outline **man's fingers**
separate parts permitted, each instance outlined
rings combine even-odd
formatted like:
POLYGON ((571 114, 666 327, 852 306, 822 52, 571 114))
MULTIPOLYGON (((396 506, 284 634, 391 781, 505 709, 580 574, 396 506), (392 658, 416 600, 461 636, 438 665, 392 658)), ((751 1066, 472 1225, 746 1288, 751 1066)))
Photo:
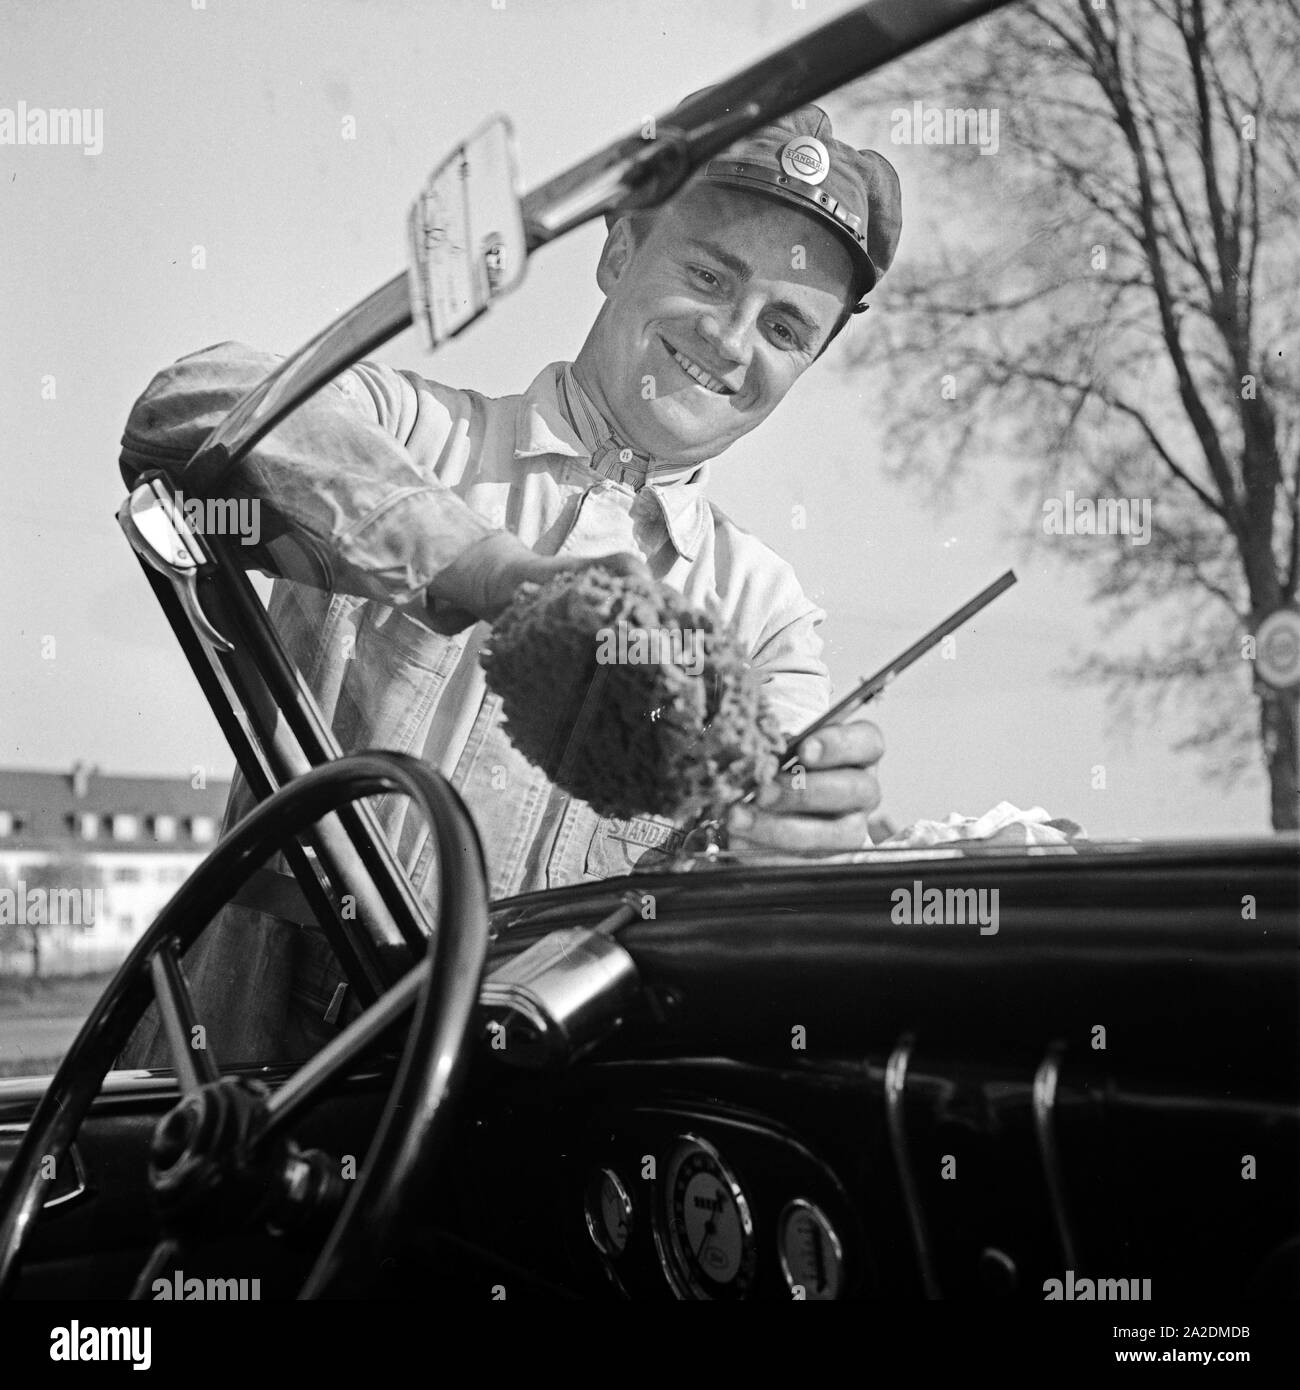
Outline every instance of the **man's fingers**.
POLYGON ((870 721, 860 720, 830 726, 811 736, 799 746, 800 761, 810 770, 840 767, 866 767, 880 760, 884 751, 884 742, 880 729, 870 721))
POLYGON ((881 802, 880 786, 871 767, 883 754, 883 739, 875 724, 861 721, 830 727, 806 741, 800 750, 804 760, 762 789, 755 806, 737 807, 728 819, 732 842, 802 854, 849 852, 860 849, 867 840, 867 817, 881 802))
POLYGON ((645 571, 647 567, 641 557, 631 552, 617 552, 603 557, 593 562, 614 569, 619 573, 645 571))
POLYGON ((538 564, 543 567, 544 574, 536 577, 544 580, 557 574, 600 567, 620 576, 636 576, 651 579, 649 568, 642 558, 631 552, 616 552, 598 557, 566 555, 562 554, 549 557, 539 557, 538 564))
POLYGON ((841 767, 821 772, 782 772, 760 792, 757 802, 760 809, 773 815, 841 815, 857 810, 873 810, 881 801, 881 792, 875 773, 861 767, 841 767))
POLYGON ((749 812, 749 808, 740 808, 731 815, 729 823, 730 840, 733 846, 744 845, 773 849, 796 854, 830 854, 860 850, 866 842, 868 817, 866 811, 859 810, 839 817, 783 816, 749 812))

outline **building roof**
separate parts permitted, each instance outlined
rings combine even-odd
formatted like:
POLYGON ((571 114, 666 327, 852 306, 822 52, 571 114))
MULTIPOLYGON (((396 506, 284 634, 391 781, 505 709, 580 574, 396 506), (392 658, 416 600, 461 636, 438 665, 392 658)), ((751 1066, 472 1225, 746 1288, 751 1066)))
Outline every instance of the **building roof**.
POLYGON ((209 847, 211 840, 196 840, 189 832, 193 818, 206 818, 220 824, 231 785, 225 778, 209 778, 205 787, 196 789, 186 777, 112 775, 78 762, 67 772, 0 767, 0 815, 6 812, 17 821, 9 834, 0 834, 0 848, 101 849, 193 852, 197 846, 209 847), (106 823, 115 814, 138 817, 138 834, 132 839, 113 838, 106 823), (83 838, 79 832, 81 816, 97 815, 105 827, 95 839, 83 838), (156 817, 171 817, 176 823, 174 840, 160 840, 155 836, 153 822, 156 817))

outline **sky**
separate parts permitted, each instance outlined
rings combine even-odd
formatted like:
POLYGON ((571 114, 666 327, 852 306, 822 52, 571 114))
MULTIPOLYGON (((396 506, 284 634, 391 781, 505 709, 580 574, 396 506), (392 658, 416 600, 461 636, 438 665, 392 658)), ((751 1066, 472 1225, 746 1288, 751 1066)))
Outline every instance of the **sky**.
MULTIPOLYGON (((515 123, 524 188, 532 187, 676 102, 847 8, 818 0, 397 0, 5 0, 0 7, 0 109, 76 107, 98 113, 98 154, 73 146, 0 146, 0 764, 53 769, 83 758, 110 772, 229 774, 232 757, 113 517, 122 495, 117 446, 129 408, 157 370, 184 354, 230 338, 287 354, 403 267, 406 208, 444 151, 498 110, 515 123)), ((1096 838, 1260 833, 1268 829, 1266 782, 1256 773, 1229 790, 1203 780, 1200 763, 1171 749, 1187 726, 1119 721, 1100 688, 1072 683, 1061 670, 1117 638, 1060 552, 1022 540, 1034 517, 993 466, 966 480, 941 511, 907 478, 890 480, 873 408, 881 383, 849 372, 843 337, 798 384, 772 418, 713 465, 712 499, 794 564, 807 592, 827 610, 826 655, 838 692, 883 663, 1010 566, 1021 582, 958 635, 954 660, 933 654, 907 672, 874 708, 886 741, 882 809, 895 823, 983 812, 1002 800, 1079 820, 1096 838)), ((380 349, 379 359, 493 395, 522 391, 545 363, 575 356, 601 300, 593 275, 604 229, 588 226, 536 254, 521 288, 460 339, 430 357, 412 330, 380 349)), ((933 207, 943 194, 924 147, 891 147, 889 123, 868 130, 844 92, 823 100, 841 138, 881 149, 900 170, 907 209, 933 207)), ((844 338, 888 310, 888 279, 844 338)), ((921 225, 905 220, 900 260, 921 225)), ((998 158, 1016 157, 1004 129, 998 158)))

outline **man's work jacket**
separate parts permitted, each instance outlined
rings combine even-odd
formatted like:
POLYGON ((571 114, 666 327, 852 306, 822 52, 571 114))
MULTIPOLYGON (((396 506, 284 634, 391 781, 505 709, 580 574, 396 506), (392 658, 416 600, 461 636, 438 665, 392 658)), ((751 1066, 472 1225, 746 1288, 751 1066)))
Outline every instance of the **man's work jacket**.
MULTIPOLYGON (((694 605, 713 608, 742 641, 783 732, 791 735, 827 708, 830 692, 817 629, 825 614, 805 597, 789 565, 705 498, 707 463, 685 477, 635 488, 600 475, 556 397, 561 363, 547 365, 523 394, 492 399, 373 362, 347 370, 276 427, 237 470, 228 494, 257 501, 255 545, 249 545, 249 566, 277 574, 269 606, 272 622, 345 751, 384 747, 422 757, 448 777, 469 806, 483 843, 493 897, 628 873, 642 858, 673 850, 681 837, 666 821, 606 819, 558 789, 514 750, 504 732, 499 698, 488 692, 478 658, 489 626, 425 596, 429 582, 478 540, 507 529, 539 554, 591 556, 626 550, 643 558, 653 576, 677 589, 694 605)), ((123 439, 122 471, 127 480, 159 467, 182 483, 180 469, 227 412, 278 363, 274 355, 226 343, 185 358, 158 374, 132 410, 123 439)), ((403 798, 385 798, 378 811, 386 833, 417 887, 428 893, 434 870, 432 837, 403 798)), ((254 935, 274 936, 266 916, 231 907, 208 937, 243 928, 222 972, 227 987, 241 974, 245 1008, 250 979, 273 966, 260 958, 254 935)), ((226 819, 227 828, 254 804, 247 785, 237 777, 226 819)), ((201 941, 192 969, 201 973, 214 950, 201 941)), ((324 977, 316 993, 333 993, 324 977)))

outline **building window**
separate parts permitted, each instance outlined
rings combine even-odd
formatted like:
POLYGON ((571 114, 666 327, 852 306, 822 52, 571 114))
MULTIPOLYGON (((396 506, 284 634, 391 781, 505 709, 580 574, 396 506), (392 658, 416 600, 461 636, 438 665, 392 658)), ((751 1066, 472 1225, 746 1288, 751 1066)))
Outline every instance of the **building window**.
POLYGON ((23 819, 15 813, 8 811, 0 810, 0 838, 8 837, 21 832, 23 825, 23 819))
POLYGON ((168 815, 157 815, 152 818, 151 823, 152 836, 159 842, 170 842, 175 840, 177 831, 176 817, 168 815))
POLYGON ((215 838, 216 826, 214 818, 207 816, 193 816, 190 821, 190 834, 195 841, 207 843, 215 838))
POLYGON ((114 839, 121 840, 128 840, 136 838, 139 833, 139 818, 131 814, 115 814, 112 818, 112 834, 114 839))
POLYGON ((97 838, 100 826, 100 819, 97 814, 89 812, 74 813, 68 817, 71 833, 78 838, 84 840, 92 840, 97 838))
POLYGON ((137 867, 131 866, 117 867, 113 872, 113 881, 119 883, 139 883, 142 878, 141 870, 137 867))

